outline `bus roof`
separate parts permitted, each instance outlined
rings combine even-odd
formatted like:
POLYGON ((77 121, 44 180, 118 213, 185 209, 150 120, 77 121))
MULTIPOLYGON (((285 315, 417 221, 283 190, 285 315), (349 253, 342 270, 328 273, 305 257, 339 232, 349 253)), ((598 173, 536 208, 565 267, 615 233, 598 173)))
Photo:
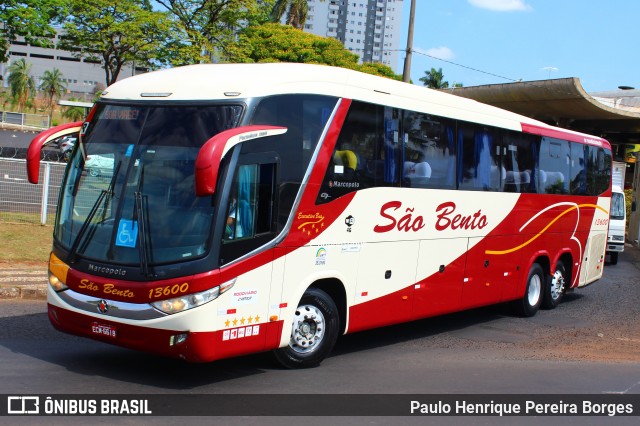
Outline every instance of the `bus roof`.
POLYGON ((341 97, 410 110, 427 112, 436 115, 519 131, 523 131, 555 137, 564 137, 572 140, 610 146, 604 139, 550 126, 542 122, 469 99, 411 84, 342 68, 311 64, 285 63, 262 63, 258 64, 204 64, 179 67, 142 74, 121 80, 108 87, 102 94, 102 100, 137 100, 186 101, 229 100, 280 94, 315 94, 341 97))

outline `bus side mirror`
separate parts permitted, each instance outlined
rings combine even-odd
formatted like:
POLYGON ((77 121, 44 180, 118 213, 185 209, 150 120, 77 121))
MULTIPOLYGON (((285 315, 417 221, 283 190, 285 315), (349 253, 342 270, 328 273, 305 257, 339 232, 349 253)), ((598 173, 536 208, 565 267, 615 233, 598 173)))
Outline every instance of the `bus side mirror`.
POLYGON ((198 153, 195 163, 195 188, 196 196, 206 196, 214 194, 219 171, 219 166, 224 155, 236 145, 250 140, 283 134, 287 132, 287 128, 283 127, 262 125, 251 125, 230 129, 222 132, 209 139, 202 147, 198 153))
POLYGON ((33 184, 37 184, 39 180, 40 163, 41 151, 46 143, 63 136, 70 135, 75 133, 78 134, 82 126, 83 122, 73 122, 53 127, 38 134, 30 143, 27 153, 27 173, 29 182, 33 184))

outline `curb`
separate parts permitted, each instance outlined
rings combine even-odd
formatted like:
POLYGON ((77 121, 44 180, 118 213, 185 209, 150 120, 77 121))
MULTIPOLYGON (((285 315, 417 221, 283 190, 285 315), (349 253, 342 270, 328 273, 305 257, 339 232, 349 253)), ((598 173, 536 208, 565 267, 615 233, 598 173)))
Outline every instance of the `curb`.
POLYGON ((46 284, 9 285, 0 285, 0 300, 9 299, 17 299, 46 300, 47 296, 46 284))
POLYGON ((0 269, 0 300, 5 299, 27 299, 46 300, 47 294, 47 272, 40 269, 36 270, 26 269, 0 269))

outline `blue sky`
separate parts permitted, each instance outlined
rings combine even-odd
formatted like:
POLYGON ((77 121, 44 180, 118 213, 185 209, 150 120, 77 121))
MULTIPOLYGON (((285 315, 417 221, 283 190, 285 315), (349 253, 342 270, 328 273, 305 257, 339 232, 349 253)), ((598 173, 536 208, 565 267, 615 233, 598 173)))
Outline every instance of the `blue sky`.
MULTIPOLYGON (((640 0, 416 0, 416 7, 411 74, 413 84, 422 84, 419 80, 426 70, 442 68, 445 79, 451 84, 459 82, 466 86, 507 83, 521 79, 527 81, 551 78, 578 77, 587 92, 614 90, 622 84, 640 89, 640 0), (448 63, 431 57, 442 58, 448 63)), ((399 49, 405 50, 411 0, 404 0, 403 27, 399 49)), ((402 74, 405 54, 401 51, 397 71, 402 74)))

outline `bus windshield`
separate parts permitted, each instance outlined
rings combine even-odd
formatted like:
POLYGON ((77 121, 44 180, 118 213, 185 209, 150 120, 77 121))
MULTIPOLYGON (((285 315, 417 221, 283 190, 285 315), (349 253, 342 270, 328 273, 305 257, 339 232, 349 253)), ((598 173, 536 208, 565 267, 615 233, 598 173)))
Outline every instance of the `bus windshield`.
POLYGON ((76 147, 68 168, 62 190, 61 206, 56 221, 54 235, 56 242, 75 256, 127 265, 139 264, 144 266, 201 258, 207 251, 214 209, 210 197, 196 197, 194 189, 194 162, 200 147, 215 134, 238 125, 243 109, 241 105, 175 106, 130 106, 103 104, 98 106, 84 136, 82 146, 76 147))

